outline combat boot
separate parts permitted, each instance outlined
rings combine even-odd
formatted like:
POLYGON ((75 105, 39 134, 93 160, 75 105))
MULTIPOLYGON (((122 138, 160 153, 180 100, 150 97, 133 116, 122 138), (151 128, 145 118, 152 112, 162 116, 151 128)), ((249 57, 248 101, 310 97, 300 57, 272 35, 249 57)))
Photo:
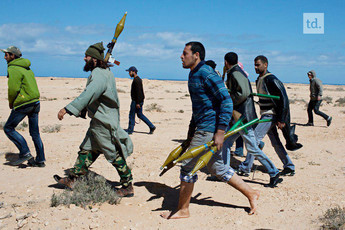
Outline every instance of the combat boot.
POLYGON ((63 178, 57 175, 54 175, 53 177, 56 181, 58 183, 66 187, 67 188, 72 190, 74 183, 76 179, 71 177, 65 177, 63 178))
POLYGON ((120 197, 133 197, 134 195, 134 189, 132 183, 129 184, 129 185, 125 187, 126 186, 122 186, 122 188, 118 189, 116 192, 116 194, 120 197))

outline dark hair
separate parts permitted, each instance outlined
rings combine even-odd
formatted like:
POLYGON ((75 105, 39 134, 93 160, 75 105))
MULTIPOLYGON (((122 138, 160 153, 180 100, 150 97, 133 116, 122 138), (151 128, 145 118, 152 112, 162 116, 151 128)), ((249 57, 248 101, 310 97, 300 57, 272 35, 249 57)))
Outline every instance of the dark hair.
POLYGON ((105 61, 97 59, 97 62, 95 67, 99 67, 100 68, 105 69, 109 68, 108 62, 107 64, 105 61))
POLYGON ((5 52, 7 53, 14 56, 14 59, 17 59, 21 57, 16 55, 15 54, 10 52, 5 52))
POLYGON ((264 63, 267 63, 268 66, 268 60, 265 56, 261 55, 260 55, 258 56, 254 59, 255 62, 259 60, 260 60, 264 63))
POLYGON ((199 54, 200 60, 204 60, 205 58, 205 49, 202 43, 195 41, 190 41, 192 42, 188 42, 185 46, 191 46, 191 50, 194 55, 197 51, 199 54))
POLYGON ((208 65, 214 69, 215 69, 217 64, 212 60, 209 60, 204 63, 207 65, 208 65))
POLYGON ((224 58, 230 65, 234 65, 238 63, 238 55, 236 53, 232 52, 228 52, 224 57, 224 58))

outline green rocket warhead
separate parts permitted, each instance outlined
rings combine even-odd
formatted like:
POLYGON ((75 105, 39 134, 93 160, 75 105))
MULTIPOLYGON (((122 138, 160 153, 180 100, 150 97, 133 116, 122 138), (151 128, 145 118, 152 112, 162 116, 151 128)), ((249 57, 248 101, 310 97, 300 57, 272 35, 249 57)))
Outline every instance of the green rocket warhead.
POLYGON ((177 158, 179 157, 181 153, 185 151, 188 146, 189 146, 190 140, 185 140, 182 144, 173 150, 168 156, 164 163, 161 167, 160 169, 167 169, 167 166, 177 158))
POLYGON ((210 151, 207 152, 207 153, 200 157, 194 168, 189 174, 191 176, 196 172, 207 165, 213 155, 217 150, 217 148, 218 147, 214 146, 212 147, 211 147, 210 151))
POLYGON ((115 44, 116 43, 118 38, 122 31, 123 31, 126 18, 127 14, 127 12, 126 11, 124 15, 118 24, 117 25, 115 31, 114 36, 111 42, 111 43, 108 44, 108 50, 106 55, 104 59, 107 63, 109 59, 115 44))
POLYGON ((191 149, 190 149, 173 162, 175 164, 183 160, 196 157, 197 156, 201 153, 207 149, 211 146, 212 146, 214 142, 213 140, 211 141, 206 143, 206 144, 195 147, 191 149))

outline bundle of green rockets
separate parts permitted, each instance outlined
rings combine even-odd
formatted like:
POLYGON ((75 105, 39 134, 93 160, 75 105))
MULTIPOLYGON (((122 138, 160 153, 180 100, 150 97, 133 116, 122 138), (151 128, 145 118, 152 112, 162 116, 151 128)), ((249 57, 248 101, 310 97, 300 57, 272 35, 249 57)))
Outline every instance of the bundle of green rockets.
MULTIPOLYGON (((214 146, 214 142, 213 140, 202 145, 192 148, 185 152, 189 146, 191 140, 187 139, 179 146, 172 151, 168 156, 164 163, 160 169, 163 170, 160 174, 161 176, 167 171, 176 165, 177 163, 187 159, 196 157, 200 154, 206 150, 210 150, 204 154, 204 155, 200 157, 193 170, 189 174, 190 176, 207 165, 211 158, 218 150, 216 146, 214 146)), ((258 123, 271 122, 273 119, 261 119, 261 120, 257 118, 250 121, 243 125, 244 116, 241 116, 237 121, 225 135, 224 140, 242 130, 246 132, 246 128, 253 125, 258 123)), ((260 94, 254 94, 253 92, 252 96, 257 96, 275 99, 276 100, 280 100, 279 96, 268 95, 260 94)))

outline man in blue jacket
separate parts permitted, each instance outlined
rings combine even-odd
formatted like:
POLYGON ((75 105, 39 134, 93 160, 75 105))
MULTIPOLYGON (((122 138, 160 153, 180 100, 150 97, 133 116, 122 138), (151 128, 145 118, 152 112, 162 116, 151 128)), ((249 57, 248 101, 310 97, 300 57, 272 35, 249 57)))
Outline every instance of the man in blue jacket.
MULTIPOLYGON (((196 147, 206 143, 213 139, 217 149, 221 150, 224 140, 224 134, 232 115, 232 101, 222 80, 212 68, 204 63, 205 50, 203 45, 199 42, 190 42, 186 44, 181 57, 183 68, 191 70, 189 74, 188 85, 192 103, 192 116, 188 132, 188 139, 191 140, 190 148, 196 147)), ((254 214, 256 207, 256 202, 259 197, 259 192, 253 189, 244 182, 234 171, 230 166, 224 164, 222 157, 221 151, 217 151, 213 156, 207 165, 208 171, 241 192, 248 198, 251 208, 249 214, 254 214)), ((178 206, 176 210, 169 212, 165 212, 160 215, 164 218, 169 219, 189 218, 189 210, 189 205, 193 190, 194 184, 197 180, 197 174, 189 175, 202 153, 197 157, 183 161, 180 173, 180 192, 178 206)))

